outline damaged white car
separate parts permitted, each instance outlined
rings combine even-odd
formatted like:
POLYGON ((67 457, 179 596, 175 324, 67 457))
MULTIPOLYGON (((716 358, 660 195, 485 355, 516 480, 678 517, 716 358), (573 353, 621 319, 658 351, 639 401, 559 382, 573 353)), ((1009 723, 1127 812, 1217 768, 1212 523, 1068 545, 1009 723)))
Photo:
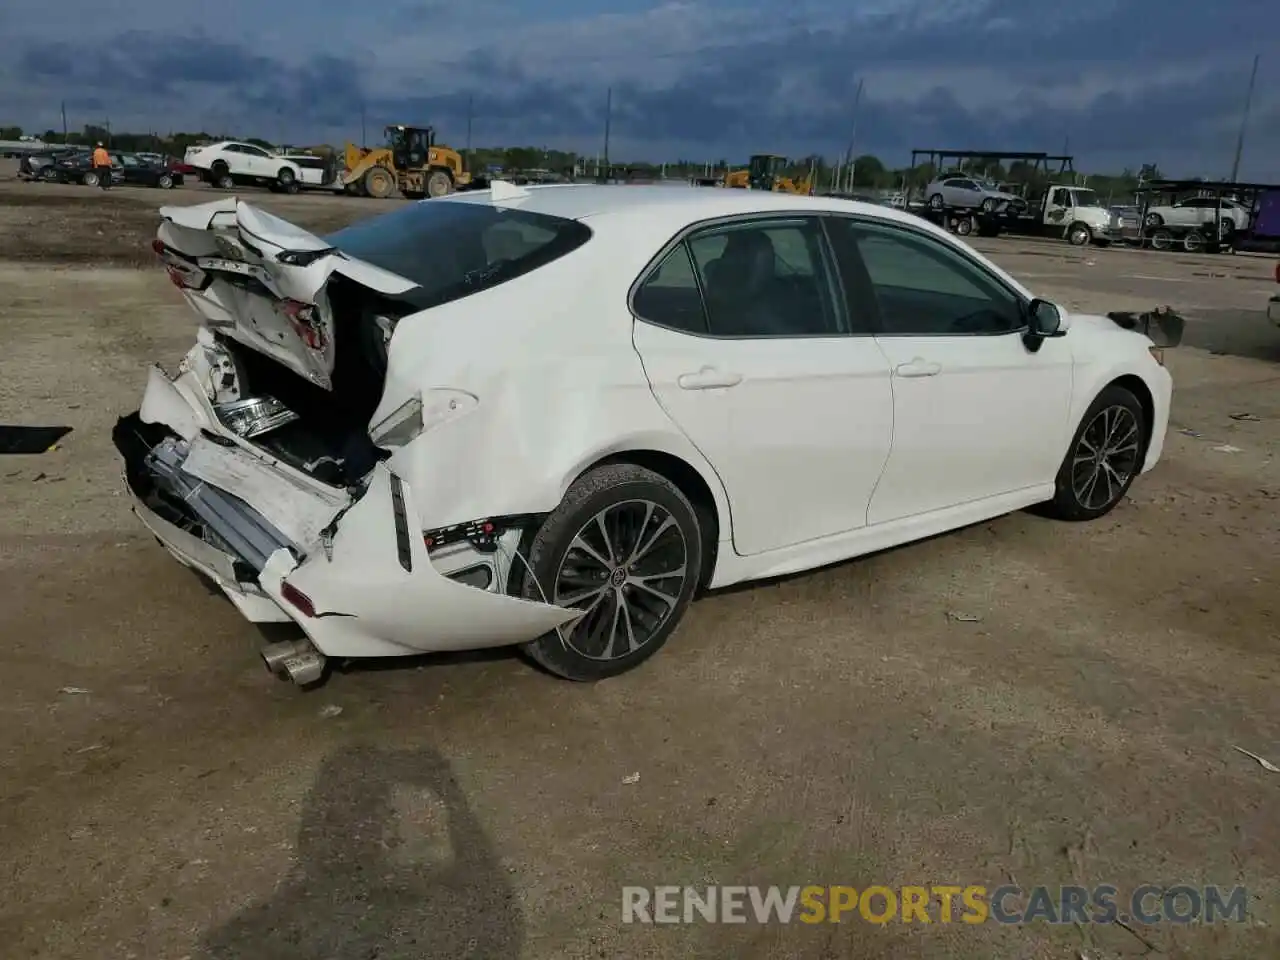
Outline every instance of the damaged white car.
POLYGON ((618 675, 661 648, 698 590, 819 567, 1043 502, 1069 520, 1105 515, 1161 454, 1172 388, 1147 320, 1068 315, 944 232, 909 214, 862 203, 757 192, 582 186, 516 187, 500 182, 491 190, 422 201, 320 238, 234 198, 165 210, 154 248, 202 323, 175 376, 153 367, 140 410, 121 419, 114 433, 138 516, 175 557, 213 580, 250 621, 296 621, 306 638, 265 648, 272 670, 304 684, 321 678, 327 658, 384 657, 516 643, 552 672, 579 681, 618 675))

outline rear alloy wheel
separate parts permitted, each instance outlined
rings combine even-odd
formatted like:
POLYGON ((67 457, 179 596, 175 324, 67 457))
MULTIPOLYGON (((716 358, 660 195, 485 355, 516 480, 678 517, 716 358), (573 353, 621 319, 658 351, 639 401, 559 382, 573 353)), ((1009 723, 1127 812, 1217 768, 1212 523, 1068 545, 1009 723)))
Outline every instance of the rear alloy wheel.
POLYGON ((1141 468, 1146 449, 1148 426, 1140 403, 1130 390, 1117 386, 1108 386, 1095 400, 1086 413, 1057 475, 1055 496, 1048 506, 1052 514, 1063 520, 1079 521, 1096 519, 1111 511, 1124 496, 1141 468))
POLYGON ((534 578, 525 574, 519 587, 522 597, 583 609, 585 613, 577 620, 524 646, 531 659, 555 674, 574 681, 590 681, 615 676, 634 668, 660 649, 680 621, 701 578, 702 534, 693 506, 676 486, 659 474, 632 464, 612 464, 594 469, 576 481, 533 538, 528 554, 534 578))
POLYGON ((82 184, 88 187, 98 187, 100 180, 99 175, 94 170, 84 173, 81 179, 82 184))
POLYGON ((969 236, 973 231, 974 225, 974 221, 972 217, 962 217, 956 221, 954 228, 955 232, 961 236, 969 236))

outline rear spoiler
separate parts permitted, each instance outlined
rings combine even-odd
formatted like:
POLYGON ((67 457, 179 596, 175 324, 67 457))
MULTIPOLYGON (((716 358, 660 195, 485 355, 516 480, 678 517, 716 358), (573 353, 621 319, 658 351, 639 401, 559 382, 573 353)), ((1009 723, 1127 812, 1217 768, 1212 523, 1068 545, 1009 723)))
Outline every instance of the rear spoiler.
POLYGON ((1108 313, 1107 317, 1124 329, 1134 330, 1147 336, 1158 347, 1177 347, 1182 339, 1185 322, 1184 318, 1167 305, 1140 313, 1116 311, 1108 313))

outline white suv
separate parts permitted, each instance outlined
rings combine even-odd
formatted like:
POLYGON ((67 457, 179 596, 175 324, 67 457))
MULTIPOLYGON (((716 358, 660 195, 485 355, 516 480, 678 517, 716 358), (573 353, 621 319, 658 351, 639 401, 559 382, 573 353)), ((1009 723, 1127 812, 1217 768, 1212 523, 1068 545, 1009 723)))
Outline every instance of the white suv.
POLYGON ((238 184, 276 185, 290 193, 296 192, 304 178, 297 163, 252 144, 226 141, 187 149, 184 162, 197 169, 202 179, 228 190, 238 184))
POLYGON ((1247 231, 1251 220, 1249 208, 1244 205, 1228 199, 1219 200, 1213 196, 1187 199, 1171 205, 1149 207, 1144 221, 1148 229, 1157 228, 1161 226, 1190 227, 1210 225, 1214 222, 1219 204, 1221 205, 1221 229, 1224 234, 1247 231))

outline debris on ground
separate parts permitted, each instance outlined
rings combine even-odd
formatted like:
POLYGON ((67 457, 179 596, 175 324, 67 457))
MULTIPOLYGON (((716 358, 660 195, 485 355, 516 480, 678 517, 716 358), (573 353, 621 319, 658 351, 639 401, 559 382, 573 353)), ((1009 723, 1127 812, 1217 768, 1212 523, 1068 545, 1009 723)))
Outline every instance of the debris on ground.
POLYGON ((636 772, 622 778, 622 783, 626 785, 630 785, 638 783, 640 779, 640 772, 636 772))
POLYGON ((1217 452, 1226 453, 1237 453, 1242 452, 1243 449, 1230 444, 1222 444, 1212 447, 1211 449, 1217 452))
POLYGON ((982 617, 978 615, 958 612, 954 611, 949 611, 947 615, 948 619, 958 622, 974 623, 982 621, 982 617))
POLYGON ((1280 767, 1260 756, 1233 744, 1234 749, 1244 755, 1254 760, 1266 771, 1276 773, 1280 773, 1280 767))
POLYGON ((329 704, 319 710, 319 716, 323 719, 333 718, 339 716, 343 711, 343 707, 333 704, 329 704))
POLYGON ((87 689, 73 686, 65 686, 58 692, 68 695, 88 695, 91 691, 87 689))
POLYGON ((1253 422, 1260 422, 1261 418, 1254 414, 1246 412, 1229 414, 1230 419, 1238 421, 1253 422))

